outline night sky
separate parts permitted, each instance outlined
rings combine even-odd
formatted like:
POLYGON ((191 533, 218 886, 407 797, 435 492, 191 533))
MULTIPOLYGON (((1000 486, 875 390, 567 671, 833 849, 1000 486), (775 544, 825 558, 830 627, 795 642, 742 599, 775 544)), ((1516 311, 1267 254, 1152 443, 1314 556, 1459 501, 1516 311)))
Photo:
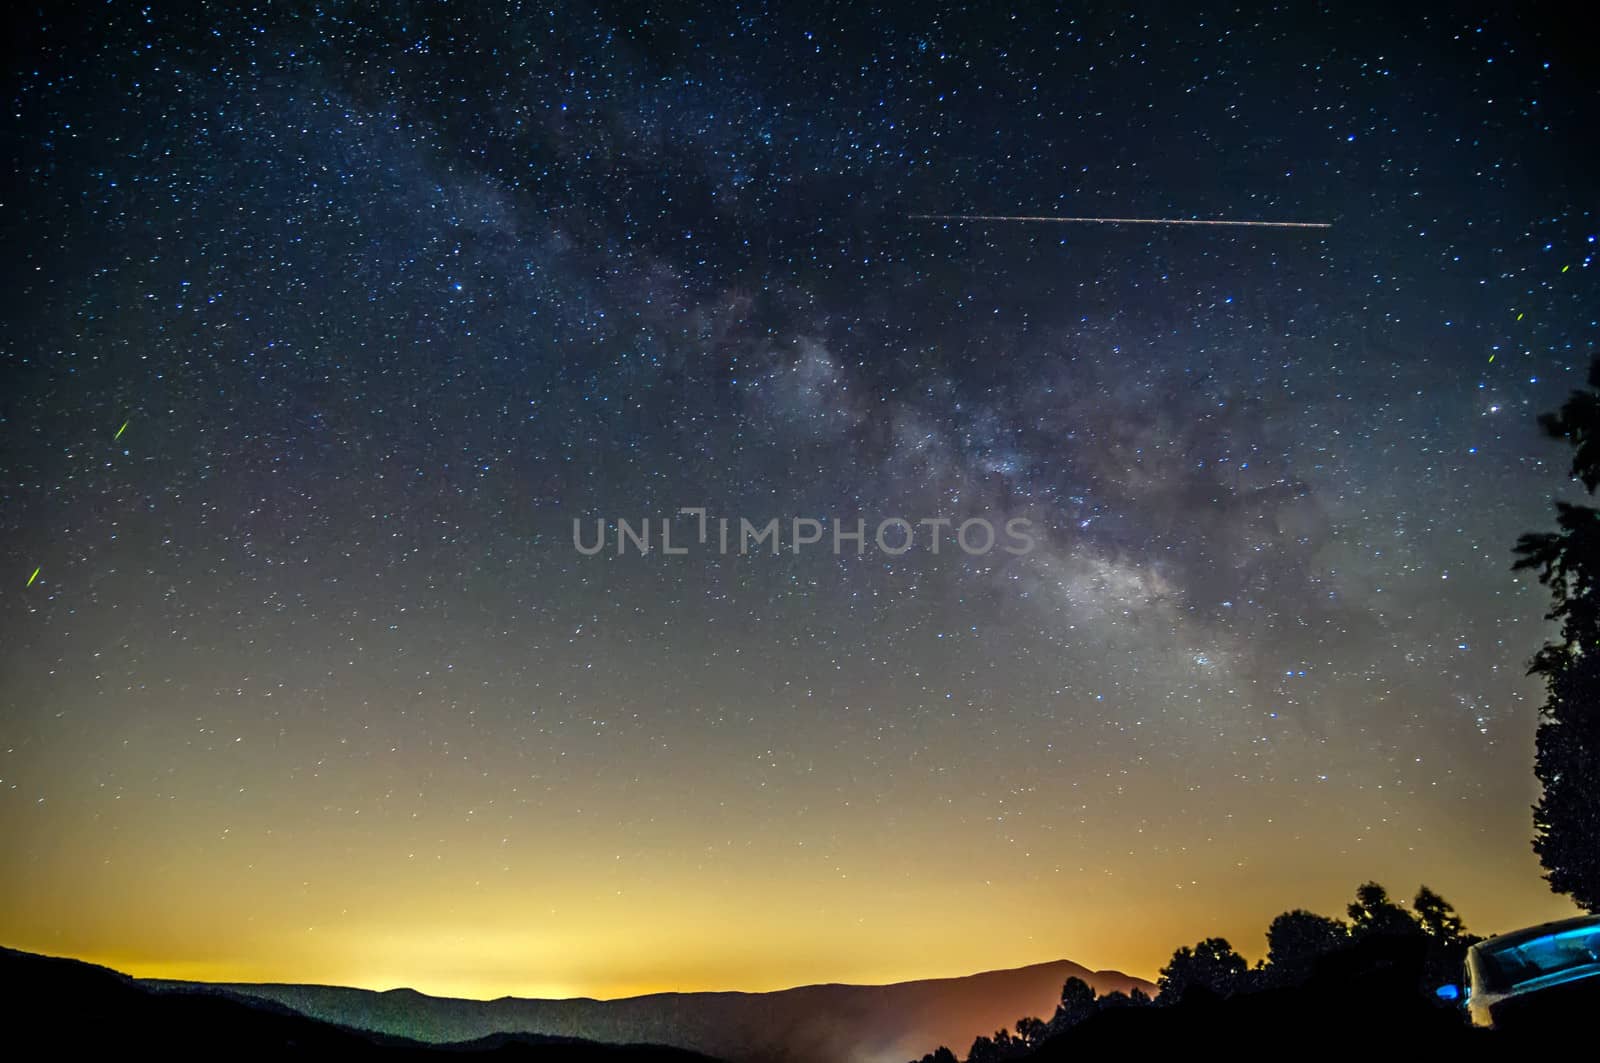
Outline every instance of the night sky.
POLYGON ((1534 423, 1582 381, 1596 341, 1596 94, 1577 29, 1536 4, 1477 15, 1250 8, 1226 10, 735 4, 708 15, 661 9, 327 2, 268 6, 52 5, 15 11, 6 84, 0 510, 0 943, 105 962, 141 975, 393 985, 479 996, 778 986, 957 974, 1060 957, 1151 976, 1176 946, 1221 933, 1253 959, 1272 915, 1299 906, 1338 915, 1360 881, 1440 890, 1481 933, 1564 913, 1529 848, 1538 685, 1523 672, 1546 632, 1544 589, 1509 570, 1517 534, 1548 525, 1567 457, 1534 423), (572 522, 661 521, 683 506, 726 518, 867 521, 867 548, 717 552, 676 521, 687 555, 579 553, 572 522), (887 517, 1031 521, 1034 551, 878 550, 870 530, 887 517), (918 212, 1331 222, 1320 230, 928 221, 918 212))

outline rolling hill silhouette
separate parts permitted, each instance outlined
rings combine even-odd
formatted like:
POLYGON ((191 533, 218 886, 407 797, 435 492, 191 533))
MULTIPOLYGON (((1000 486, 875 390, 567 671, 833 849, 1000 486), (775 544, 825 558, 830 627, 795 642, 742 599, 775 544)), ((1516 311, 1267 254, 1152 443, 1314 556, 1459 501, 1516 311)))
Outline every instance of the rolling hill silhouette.
POLYGON ((432 1044, 354 1029, 314 1019, 262 998, 247 998, 202 985, 162 988, 92 964, 0 948, 0 997, 5 1003, 6 1023, 0 1042, 9 1058, 136 1059, 255 1059, 428 1060, 492 1055, 497 1060, 524 1060, 530 1063, 716 1063, 699 1053, 661 1046, 600 1044, 569 1038, 503 1032, 454 1044, 432 1044))
POLYGON ((1101 992, 1155 991, 1149 982, 1112 971, 1095 972, 1067 960, 1007 970, 878 986, 823 984, 763 993, 721 992, 664 993, 612 1000, 503 998, 487 1001, 432 997, 406 988, 384 992, 317 985, 151 982, 152 987, 228 994, 271 1002, 329 1023, 432 1043, 471 1041, 498 1033, 525 1032, 611 1043, 673 1045, 737 1063, 903 1063, 942 1043, 965 1047, 978 1035, 1015 1022, 1020 1016, 1053 1013, 1066 978, 1079 977, 1101 992))

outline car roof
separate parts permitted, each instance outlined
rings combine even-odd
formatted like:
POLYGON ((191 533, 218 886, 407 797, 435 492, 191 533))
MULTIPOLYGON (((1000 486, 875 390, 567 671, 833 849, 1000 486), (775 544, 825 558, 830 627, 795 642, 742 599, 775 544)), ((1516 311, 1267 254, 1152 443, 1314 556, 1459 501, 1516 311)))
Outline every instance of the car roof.
POLYGON ((1589 926, 1600 927, 1600 915, 1590 915, 1569 918, 1536 925, 1493 937, 1472 946, 1476 950, 1490 951, 1506 947, 1513 947, 1543 937, 1589 926))

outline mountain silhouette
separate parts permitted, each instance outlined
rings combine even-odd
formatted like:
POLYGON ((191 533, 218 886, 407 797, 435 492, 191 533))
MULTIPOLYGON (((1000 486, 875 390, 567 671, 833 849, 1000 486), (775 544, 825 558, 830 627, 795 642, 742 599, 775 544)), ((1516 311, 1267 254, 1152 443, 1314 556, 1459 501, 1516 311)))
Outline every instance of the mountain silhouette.
POLYGON ((878 985, 821 984, 763 993, 725 992, 660 993, 612 1000, 503 998, 487 1001, 434 997, 407 989, 379 991, 317 985, 150 982, 151 987, 229 994, 274 1003, 329 1023, 432 1043, 471 1041, 495 1034, 525 1032, 611 1043, 672 1045, 737 1063, 903 1063, 939 1044, 964 1045, 1025 1015, 1052 1014, 1067 978, 1079 977, 1101 993, 1138 989, 1154 995, 1151 983, 1113 971, 1096 972, 1065 960, 965 976, 878 985))
POLYGON ((427 1043, 319 1021, 262 998, 247 997, 197 984, 162 986, 139 981, 112 970, 74 960, 40 956, 0 947, 0 992, 7 1011, 2 1044, 8 1058, 137 1059, 253 1059, 428 1060, 492 1055, 494 1059, 543 1063, 717 1063, 702 1054, 663 1046, 602 1044, 570 1038, 505 1032, 452 1044, 427 1043))

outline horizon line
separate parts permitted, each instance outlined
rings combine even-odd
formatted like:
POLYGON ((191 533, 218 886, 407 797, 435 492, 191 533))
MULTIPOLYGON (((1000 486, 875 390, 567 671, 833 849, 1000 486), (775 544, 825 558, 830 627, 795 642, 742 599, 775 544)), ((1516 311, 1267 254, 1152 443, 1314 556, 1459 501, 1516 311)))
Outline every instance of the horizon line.
POLYGON ((416 981, 382 986, 373 982, 348 981, 229 979, 182 977, 134 973, 135 968, 152 966, 124 958, 90 958, 93 954, 46 952, 0 943, 0 951, 83 964, 116 973, 137 982, 159 985, 193 985, 223 988, 242 987, 295 987, 344 990, 377 994, 411 993, 438 1000, 452 1000, 490 1003, 503 1000, 616 1002, 660 996, 706 995, 711 996, 760 996, 823 988, 881 989, 928 982, 961 981, 981 976, 1010 974, 1038 967, 1067 964, 1097 976, 1112 976, 1155 985, 1158 979, 1131 973, 1116 967, 1098 968, 1064 957, 1033 961, 1013 966, 985 967, 960 974, 938 974, 881 981, 846 981, 834 980, 781 983, 771 989, 717 988, 665 988, 626 992, 616 995, 579 994, 554 996, 527 996, 516 992, 500 993, 494 996, 462 995, 417 987, 416 981))

